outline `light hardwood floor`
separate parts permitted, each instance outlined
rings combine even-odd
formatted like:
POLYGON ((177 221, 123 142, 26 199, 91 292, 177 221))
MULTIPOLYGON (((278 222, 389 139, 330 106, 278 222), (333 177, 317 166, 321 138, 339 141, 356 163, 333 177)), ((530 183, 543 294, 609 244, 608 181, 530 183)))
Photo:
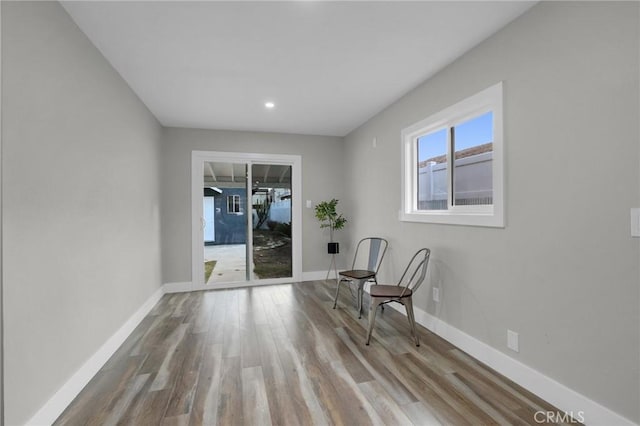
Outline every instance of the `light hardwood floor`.
POLYGON ((422 346, 417 348, 412 343, 406 318, 389 308, 378 314, 371 344, 365 347, 366 318, 358 319, 348 289, 342 292, 338 310, 331 309, 335 282, 316 281, 307 283, 166 295, 54 424, 61 425, 108 425, 123 424, 146 425, 364 425, 375 424, 398 425, 430 425, 539 424, 534 417, 536 411, 556 410, 552 406, 523 389, 422 327, 418 327, 422 346))

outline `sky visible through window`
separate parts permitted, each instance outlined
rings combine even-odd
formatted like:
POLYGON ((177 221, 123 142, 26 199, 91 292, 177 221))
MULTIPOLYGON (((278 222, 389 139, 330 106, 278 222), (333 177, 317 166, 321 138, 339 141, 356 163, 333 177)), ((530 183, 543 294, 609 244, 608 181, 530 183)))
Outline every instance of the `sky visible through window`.
MULTIPOLYGON (((482 115, 455 126, 456 142, 455 147, 456 151, 460 151, 472 147, 484 144, 493 141, 493 113, 489 112, 482 115)), ((442 129, 418 138, 418 161, 420 162, 438 156, 445 155, 447 150, 447 129, 442 129)))

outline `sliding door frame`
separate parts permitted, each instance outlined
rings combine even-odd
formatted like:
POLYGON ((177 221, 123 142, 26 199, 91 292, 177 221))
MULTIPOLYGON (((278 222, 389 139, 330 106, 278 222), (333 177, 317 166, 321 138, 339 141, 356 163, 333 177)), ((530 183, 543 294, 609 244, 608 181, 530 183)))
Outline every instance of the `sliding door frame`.
MULTIPOLYGON (((301 168, 302 158, 298 155, 245 153, 210 151, 192 151, 191 178, 191 192, 192 206, 191 210, 192 246, 192 270, 191 291, 200 290, 265 285, 281 283, 301 282, 302 272, 302 184, 301 168), (202 202, 203 194, 203 166, 205 162, 219 162, 247 164, 248 182, 251 182, 251 165, 256 164, 265 164, 291 166, 292 216, 292 277, 226 282, 207 285, 204 281, 204 238, 201 219, 203 212, 202 202)), ((253 251, 252 227, 252 216, 251 211, 248 207, 247 222, 247 266, 248 276, 252 276, 251 272, 253 251)), ((247 184, 247 200, 251 200, 251 185, 247 184)))

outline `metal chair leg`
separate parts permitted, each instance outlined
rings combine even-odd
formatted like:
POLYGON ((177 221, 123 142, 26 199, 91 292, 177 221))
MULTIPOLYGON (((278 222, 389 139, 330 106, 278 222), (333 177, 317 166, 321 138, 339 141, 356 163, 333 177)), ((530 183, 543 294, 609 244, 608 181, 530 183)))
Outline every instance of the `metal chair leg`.
POLYGON ((358 319, 362 318, 363 297, 364 289, 364 281, 360 280, 359 282, 358 280, 358 295, 357 293, 358 299, 358 319))
POLYGON ((414 313, 412 303, 412 298, 410 297, 406 299, 405 306, 407 313, 407 317, 409 321, 410 326, 415 342, 416 346, 420 347, 420 344, 416 329, 414 313))
POLYGON ((337 281, 336 293, 335 295, 333 309, 336 309, 337 305, 337 301, 338 301, 340 285, 342 281, 343 280, 338 280, 340 281, 337 281))
POLYGON ((381 302, 378 298, 372 297, 369 312, 369 321, 368 332, 367 336, 366 345, 369 345, 373 327, 374 326, 376 313, 377 308, 381 302))

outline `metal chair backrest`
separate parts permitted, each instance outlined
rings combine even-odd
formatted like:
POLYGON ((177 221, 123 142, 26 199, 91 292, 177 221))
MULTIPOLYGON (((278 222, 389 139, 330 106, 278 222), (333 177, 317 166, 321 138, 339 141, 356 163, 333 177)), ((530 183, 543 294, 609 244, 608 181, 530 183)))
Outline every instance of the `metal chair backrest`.
POLYGON ((415 253, 402 275, 397 285, 405 288, 400 296, 403 296, 406 290, 409 289, 415 292, 425 279, 430 256, 430 249, 426 248, 422 248, 415 253))
POLYGON ((360 240, 356 248, 356 249, 351 270, 360 269, 364 269, 375 272, 377 274, 387 249, 388 243, 385 239, 377 237, 367 237, 360 240), (368 245, 368 253, 365 258, 364 250, 367 248, 362 245, 368 245), (356 269, 356 263, 358 263, 360 267, 356 269))

